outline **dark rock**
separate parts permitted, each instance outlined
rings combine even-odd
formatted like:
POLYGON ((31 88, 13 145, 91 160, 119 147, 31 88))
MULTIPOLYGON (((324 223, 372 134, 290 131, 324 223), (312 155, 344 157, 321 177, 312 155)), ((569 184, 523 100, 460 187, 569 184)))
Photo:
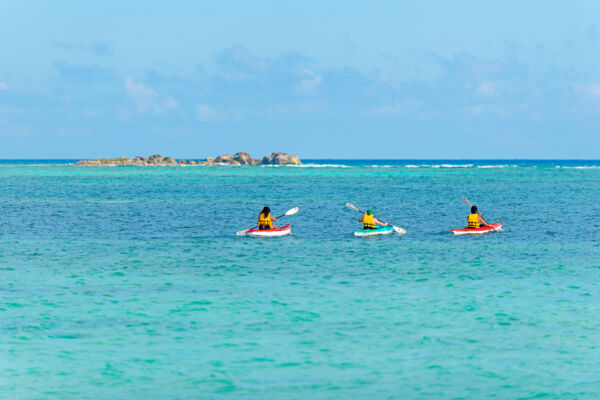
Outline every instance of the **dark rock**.
POLYGON ((101 166, 124 165, 144 166, 149 165, 214 165, 218 164, 241 165, 271 164, 292 165, 298 165, 302 163, 299 158, 290 154, 278 152, 272 154, 261 159, 255 159, 245 152, 239 152, 234 155, 226 154, 221 155, 216 158, 207 157, 205 161, 180 160, 178 161, 171 157, 167 157, 163 158, 161 154, 155 154, 146 158, 138 156, 133 159, 125 157, 107 159, 85 160, 78 161, 75 165, 82 166, 101 166))
POLYGON ((298 157, 287 153, 279 152, 275 152, 271 154, 271 156, 264 156, 261 162, 263 164, 293 165, 301 165, 302 163, 298 157))
POLYGON ((240 162, 234 159, 230 154, 226 153, 217 157, 214 161, 214 163, 219 164, 229 164, 236 165, 240 164, 240 162))
POLYGON ((233 157, 234 160, 243 165, 254 165, 259 163, 261 161, 258 159, 253 159, 248 153, 244 152, 237 152, 233 157))
POLYGON ((162 155, 158 154, 153 154, 155 155, 152 155, 147 158, 147 162, 150 164, 159 164, 163 163, 163 159, 162 155))

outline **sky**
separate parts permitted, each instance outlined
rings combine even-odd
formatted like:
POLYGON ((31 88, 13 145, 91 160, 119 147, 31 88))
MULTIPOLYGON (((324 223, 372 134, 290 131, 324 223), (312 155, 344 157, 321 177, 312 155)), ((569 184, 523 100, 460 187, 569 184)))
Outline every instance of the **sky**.
POLYGON ((355 1, 218 1, 43 1, 0 0, 0 158, 84 158, 149 155, 157 153, 178 158, 201 158, 246 150, 257 158, 278 150, 305 158, 414 159, 541 158, 600 159, 600 1, 452 1, 379 1, 372 4, 355 1))

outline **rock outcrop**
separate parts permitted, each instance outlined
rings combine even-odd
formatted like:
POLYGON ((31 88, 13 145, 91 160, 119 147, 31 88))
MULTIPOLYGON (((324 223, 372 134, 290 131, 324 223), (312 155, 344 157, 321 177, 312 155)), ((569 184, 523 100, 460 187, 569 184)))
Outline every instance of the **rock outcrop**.
POLYGON ((264 156, 261 162, 263 164, 291 165, 300 165, 301 163, 300 159, 296 156, 290 154, 279 152, 275 152, 270 155, 272 156, 264 156))
POLYGON ((275 152, 268 156, 258 159, 252 158, 247 152, 239 152, 233 155, 226 153, 215 158, 207 157, 204 161, 188 160, 176 160, 171 157, 163 157, 159 154, 152 155, 146 158, 139 156, 132 158, 123 157, 108 159, 84 160, 79 161, 74 165, 83 166, 156 166, 179 165, 251 165, 266 164, 289 165, 298 165, 302 164, 300 159, 296 156, 287 153, 275 152))
POLYGON ((261 163, 261 159, 256 159, 251 157, 249 153, 243 152, 239 152, 233 155, 233 156, 227 153, 214 158, 209 157, 201 164, 208 165, 230 164, 233 165, 256 165, 261 163))
POLYGON ((251 157, 249 153, 243 152, 237 152, 233 157, 233 159, 243 165, 255 165, 260 163, 260 159, 255 159, 251 157))
POLYGON ((238 164, 240 163, 235 160, 233 158, 230 154, 226 153, 217 157, 214 161, 215 164, 238 164))

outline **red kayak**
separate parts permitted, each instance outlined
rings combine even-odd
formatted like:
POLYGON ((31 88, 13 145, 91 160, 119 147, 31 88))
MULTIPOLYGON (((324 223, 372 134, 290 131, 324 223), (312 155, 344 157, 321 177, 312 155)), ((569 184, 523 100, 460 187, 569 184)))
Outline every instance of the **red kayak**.
POLYGON ((474 235, 479 235, 496 231, 501 231, 503 222, 498 222, 500 223, 495 223, 488 226, 481 227, 477 228, 470 228, 466 227, 461 229, 453 229, 451 234, 458 235, 467 235, 465 234, 474 235))
POLYGON ((256 229, 248 230, 245 233, 246 235, 254 237, 278 237, 287 235, 291 234, 291 225, 285 225, 277 228, 260 230, 256 229))

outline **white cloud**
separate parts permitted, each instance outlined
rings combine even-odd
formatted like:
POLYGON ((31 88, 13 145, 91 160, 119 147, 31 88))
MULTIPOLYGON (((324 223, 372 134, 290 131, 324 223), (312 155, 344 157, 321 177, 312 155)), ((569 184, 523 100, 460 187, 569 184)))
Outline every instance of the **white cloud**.
POLYGON ((82 43, 68 42, 62 41, 58 41, 53 43, 53 47, 64 50, 72 51, 85 52, 89 52, 97 56, 110 56, 113 52, 113 47, 111 43, 103 42, 82 43))
POLYGON ((29 126, 21 125, 9 125, 5 126, 0 124, 0 136, 13 137, 13 138, 22 137, 27 137, 32 136, 32 130, 29 126))
POLYGON ((82 137, 90 136, 91 133, 89 127, 83 126, 85 127, 61 127, 57 128, 56 132, 59 136, 66 137, 79 137, 84 136, 82 137))
POLYGON ((423 115, 423 110, 424 102, 421 100, 413 98, 407 98, 400 101, 396 100, 392 103, 385 104, 365 109, 363 113, 364 115, 373 116, 386 116, 409 115, 423 115))
POLYGON ((482 105, 471 105, 473 106, 469 106, 468 108, 471 113, 471 114, 478 115, 482 113, 483 109, 482 105))
POLYGON ((196 118, 201 121, 219 121, 224 119, 222 114, 216 109, 206 104, 201 104, 196 107, 196 118))
POLYGON ((313 71, 306 68, 301 71, 301 81, 298 85, 297 88, 298 93, 306 95, 316 93, 323 80, 321 76, 317 74, 313 71))
POLYGON ((152 102, 157 95, 155 91, 150 88, 146 88, 143 84, 139 83, 134 83, 132 78, 127 77, 125 81, 125 88, 129 96, 136 99, 147 102, 152 102))
POLYGON ((16 107, 12 106, 0 106, 0 122, 4 123, 8 123, 8 122, 17 118, 22 115, 22 110, 16 107))
POLYGON ((8 88, 7 84, 5 83, 7 82, 1 81, 0 82, 0 90, 7 90, 8 88))
POLYGON ((132 78, 128 77, 125 80, 125 89, 127 94, 136 104, 136 109, 139 114, 148 113, 161 114, 177 108, 179 105, 176 100, 168 96, 160 97, 154 89, 145 86, 141 83, 135 83, 132 78))
POLYGON ((98 114, 96 110, 94 108, 90 107, 84 107, 81 112, 84 117, 89 118, 94 118, 98 116, 98 114))
POLYGON ((267 71, 269 67, 269 63, 266 59, 262 59, 249 52, 246 48, 238 44, 222 50, 215 58, 216 64, 218 67, 218 74, 228 80, 247 80, 256 79, 267 71))
POLYGON ((281 118, 286 117, 290 115, 290 110, 283 105, 270 105, 255 113, 257 116, 271 118, 281 118))
POLYGON ((196 118, 200 121, 208 122, 213 121, 232 121, 237 122, 242 120, 247 113, 247 110, 242 109, 238 107, 223 108, 219 109, 213 107, 207 104, 200 104, 196 106, 195 112, 196 118))
POLYGON ((483 81, 478 85, 477 89, 477 93, 482 96, 485 97, 491 97, 495 95, 496 95, 497 91, 496 92, 497 86, 494 82, 486 80, 487 81, 483 81))
POLYGON ((577 90, 582 93, 587 97, 597 99, 595 98, 600 98, 600 83, 596 82, 593 82, 588 84, 582 85, 583 84, 577 85, 576 86, 576 90, 577 90))
POLYGON ((177 101, 171 97, 167 97, 163 99, 162 104, 162 108, 166 111, 174 109, 178 107, 179 105, 177 101))
POLYGON ((396 115, 402 113, 404 109, 403 105, 401 104, 397 101, 396 101, 392 104, 390 104, 377 107, 374 110, 376 114, 391 114, 396 115))

